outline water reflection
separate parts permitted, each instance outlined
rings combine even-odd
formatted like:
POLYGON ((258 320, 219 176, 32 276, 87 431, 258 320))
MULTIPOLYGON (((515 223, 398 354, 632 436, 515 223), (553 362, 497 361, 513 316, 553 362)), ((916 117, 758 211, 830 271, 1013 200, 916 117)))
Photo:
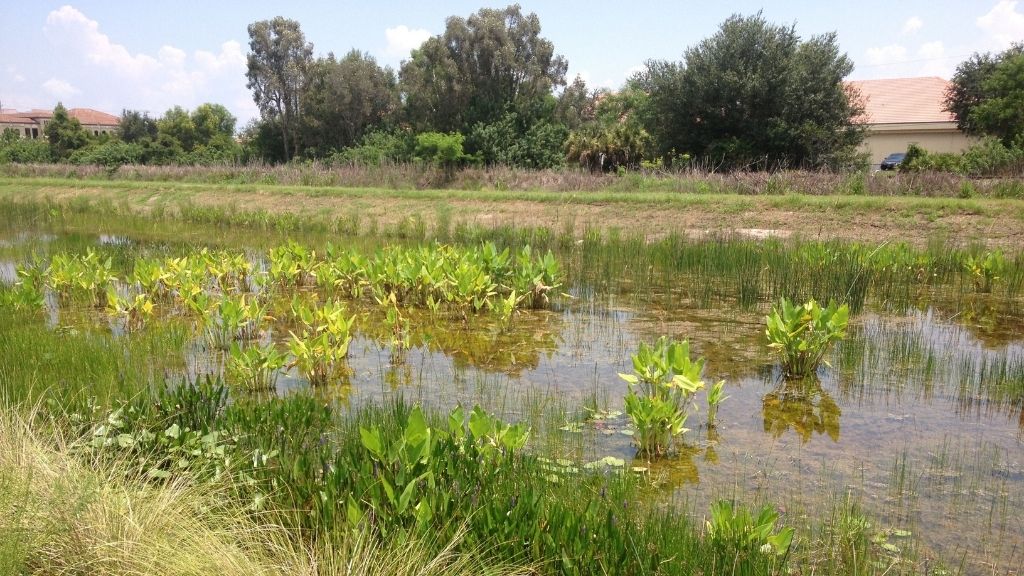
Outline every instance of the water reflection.
POLYGON ((814 435, 827 435, 834 442, 839 442, 841 409, 833 398, 824 388, 819 378, 815 376, 803 379, 780 379, 772 391, 763 396, 762 402, 763 427, 765 432, 776 438, 781 438, 790 428, 799 437, 802 443, 807 444, 814 435))

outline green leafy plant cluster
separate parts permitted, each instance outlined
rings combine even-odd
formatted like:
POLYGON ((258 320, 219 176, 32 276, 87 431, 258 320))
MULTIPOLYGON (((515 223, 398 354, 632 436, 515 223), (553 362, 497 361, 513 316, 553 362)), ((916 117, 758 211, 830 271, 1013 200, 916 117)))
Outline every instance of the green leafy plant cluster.
POLYGON ((779 514, 770 505, 765 505, 758 511, 756 516, 747 508, 739 506, 728 500, 720 500, 712 504, 710 518, 706 523, 706 531, 709 544, 715 549, 717 558, 732 558, 733 562, 728 573, 743 576, 750 576, 774 573, 784 566, 794 535, 794 529, 790 527, 777 529, 779 514))
POLYGON ((688 341, 675 341, 663 336, 651 346, 641 341, 637 354, 631 356, 634 374, 618 374, 629 386, 629 391, 625 398, 625 410, 636 430, 635 438, 640 452, 650 457, 662 456, 669 451, 675 438, 686 432, 685 425, 694 394, 706 386, 702 378, 704 359, 699 357, 696 361, 691 360, 688 341))
POLYGON ((964 268, 974 283, 977 292, 987 293, 991 292, 995 284, 1002 279, 1010 267, 1009 262, 1000 250, 994 250, 975 256, 968 256, 964 263, 964 268))
POLYGON ((785 376, 789 378, 802 378, 814 375, 823 358, 834 343, 844 338, 849 316, 849 308, 846 304, 838 305, 833 301, 824 309, 813 299, 803 304, 793 304, 783 297, 766 318, 766 335, 769 347, 780 356, 785 376))
POLYGON ((346 316, 346 311, 343 305, 337 302, 328 302, 319 307, 312 308, 299 301, 296 306, 295 313, 302 326, 301 334, 290 332, 288 345, 293 357, 291 365, 297 367, 313 386, 326 384, 339 375, 348 352, 352 337, 352 327, 355 320, 355 316, 346 316))
POLYGON ((106 304, 107 291, 115 278, 112 269, 112 259, 108 257, 104 259, 90 247, 84 255, 76 255, 60 253, 53 256, 46 272, 47 285, 60 294, 68 296, 84 296, 96 306, 102 306, 106 304))
POLYGON ((282 352, 272 343, 264 346, 253 345, 242 348, 238 343, 232 343, 226 370, 229 379, 236 382, 253 391, 268 390, 273 390, 280 375, 280 371, 287 364, 288 356, 282 352))

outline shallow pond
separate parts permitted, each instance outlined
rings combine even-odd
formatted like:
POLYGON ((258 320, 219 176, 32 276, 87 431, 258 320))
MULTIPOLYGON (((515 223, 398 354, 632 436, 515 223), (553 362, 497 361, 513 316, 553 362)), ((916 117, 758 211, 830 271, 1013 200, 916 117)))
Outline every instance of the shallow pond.
MULTIPOLYGON (((411 347, 399 353, 384 342, 379 311, 358 305, 357 335, 351 346, 346 381, 315 391, 346 406, 398 396, 446 408, 458 403, 479 403, 512 419, 528 419, 535 427, 535 450, 588 463, 611 455, 651 479, 651 498, 681 501, 701 512, 712 499, 725 496, 772 502, 782 510, 787 521, 797 525, 827 512, 837 499, 859 501, 879 529, 912 536, 883 539, 896 556, 912 545, 918 558, 936 559, 946 566, 964 565, 968 574, 1018 573, 1024 562, 1024 339, 1019 300, 968 293, 950 286, 930 286, 900 312, 872 299, 852 321, 847 339, 833 351, 815 381, 785 383, 763 340, 765 302, 743 307, 694 297, 696 279, 655 272, 638 275, 622 260, 619 278, 607 262, 600 273, 591 273, 584 262, 570 266, 566 293, 549 310, 520 312, 506 328, 488 317, 464 319, 434 316, 424 311, 410 311, 411 347), (651 341, 662 335, 689 340, 694 352, 707 358, 705 380, 725 379, 728 398, 720 408, 716 427, 708 428, 703 405, 687 423, 686 445, 673 458, 651 463, 636 459, 621 401, 627 386, 616 374, 630 371, 630 357, 640 341, 651 341)), ((28 254, 93 247, 109 251, 120 261, 149 252, 164 254, 187 249, 172 242, 153 243, 123 234, 56 236, 23 230, 0 234, 0 280, 10 282, 28 254)), ((49 325, 120 333, 101 312, 52 298, 47 299, 49 325)), ((223 371, 224 352, 210 351, 199 338, 184 349, 178 377, 194 378, 223 371)), ((278 379, 278 394, 309 387, 293 370, 278 379)), ((283 342, 287 327, 276 326, 261 337, 283 342)))

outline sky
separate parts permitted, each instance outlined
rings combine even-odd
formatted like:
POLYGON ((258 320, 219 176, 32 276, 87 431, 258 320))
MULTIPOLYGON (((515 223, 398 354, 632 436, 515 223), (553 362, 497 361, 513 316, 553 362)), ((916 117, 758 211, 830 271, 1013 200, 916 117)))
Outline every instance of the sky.
MULTIPOLYGON (((481 0, 444 2, 320 0, 316 1, 214 0, 197 1, 109 0, 0 0, 0 107, 11 109, 52 108, 59 100, 69 107, 88 107, 118 114, 124 109, 138 109, 158 117, 175 104, 190 109, 204 102, 224 103, 239 119, 239 127, 259 114, 246 87, 247 24, 281 15, 298 21, 317 55, 343 54, 354 48, 370 53, 382 64, 396 68, 428 37, 442 32, 448 15, 468 16, 482 7, 504 7, 507 3, 481 0)), ((686 48, 713 34, 723 20, 734 14, 749 15, 761 11, 770 22, 794 25, 801 38, 836 31, 840 47, 857 65, 850 79, 932 76, 950 77, 958 64, 975 52, 999 51, 1024 38, 1024 0, 952 0, 766 1, 695 2, 687 0, 570 2, 521 0, 523 11, 538 14, 544 35, 569 62, 569 80, 580 74, 591 87, 617 88, 648 59, 679 60, 686 48)))

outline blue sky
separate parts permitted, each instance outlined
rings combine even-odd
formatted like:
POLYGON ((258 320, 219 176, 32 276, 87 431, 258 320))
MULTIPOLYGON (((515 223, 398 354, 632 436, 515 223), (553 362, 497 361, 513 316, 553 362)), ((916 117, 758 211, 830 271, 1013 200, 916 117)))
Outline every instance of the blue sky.
MULTIPOLYGON (((123 107, 146 110, 156 117, 175 103, 190 108, 207 101, 223 103, 240 118, 240 126, 257 114, 244 79, 248 23, 281 15, 298 20, 318 54, 342 54, 355 47, 396 68, 425 37, 442 32, 447 15, 466 16, 484 6, 501 7, 507 2, 463 1, 436 2, 296 1, 173 1, 4 0, 0 8, 0 99, 3 108, 51 108, 59 99, 70 107, 92 107, 118 114, 123 107)), ((1024 38, 1024 3, 1016 0, 861 0, 857 2, 787 1, 693 2, 689 1, 571 2, 520 1, 525 12, 536 12, 542 21, 543 33, 570 62, 570 78, 580 73, 592 86, 617 87, 648 58, 678 60, 685 48, 714 33, 721 21, 733 13, 750 14, 761 10, 771 22, 795 24, 802 37, 836 30, 840 45, 857 65, 851 79, 936 75, 948 78, 958 63, 976 51, 1000 50, 1024 38)))

